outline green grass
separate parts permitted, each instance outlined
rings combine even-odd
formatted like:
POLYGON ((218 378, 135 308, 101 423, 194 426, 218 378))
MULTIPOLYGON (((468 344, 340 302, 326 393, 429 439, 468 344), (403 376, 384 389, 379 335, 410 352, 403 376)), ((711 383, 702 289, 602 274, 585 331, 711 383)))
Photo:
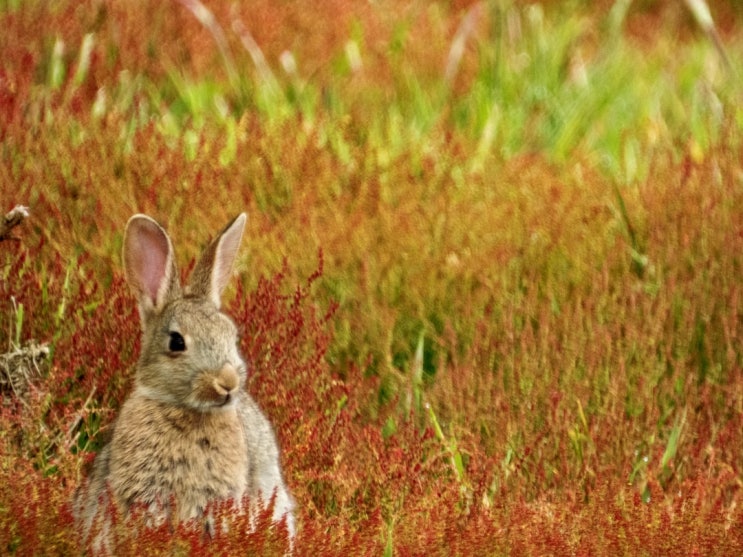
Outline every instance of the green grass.
POLYGON ((5 402, 2 467, 24 469, 26 477, 0 496, 0 538, 10 552, 33 555, 50 543, 58 553, 73 542, 64 514, 43 518, 50 504, 62 505, 80 479, 84 450, 97 448, 126 393, 138 349, 134 304, 122 281, 120 257, 123 225, 133 212, 151 213, 173 233, 181 261, 188 261, 231 215, 248 210, 247 240, 238 261, 239 287, 228 307, 252 328, 244 346, 256 368, 252 390, 278 427, 289 483, 300 505, 300 555, 329 547, 373 554, 656 554, 677 551, 728 554, 741 550, 741 283, 741 146, 740 9, 730 1, 711 5, 721 33, 729 66, 683 4, 613 2, 599 4, 484 2, 460 9, 441 3, 380 4, 332 2, 315 9, 261 2, 236 10, 216 1, 197 17, 184 4, 106 5, 31 2, 1 4, 0 131, 0 198, 7 209, 19 202, 32 208, 18 243, 0 243, 0 293, 17 301, 0 308, 0 347, 34 338, 52 343, 52 365, 25 408, 5 402), (17 520, 17 494, 32 489, 38 473, 46 496, 17 520))

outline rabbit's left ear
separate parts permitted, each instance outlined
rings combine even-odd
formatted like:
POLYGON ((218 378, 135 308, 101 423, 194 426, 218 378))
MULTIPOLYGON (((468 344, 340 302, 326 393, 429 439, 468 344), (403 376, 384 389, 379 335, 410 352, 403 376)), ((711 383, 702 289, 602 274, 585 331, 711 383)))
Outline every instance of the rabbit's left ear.
POLYGON ((151 218, 145 215, 137 214, 130 218, 127 224, 124 236, 123 253, 124 266, 128 282, 138 297, 143 326, 151 315, 159 313, 168 302, 180 296, 180 288, 171 240, 163 228, 151 218))
POLYGON ((218 309, 221 304, 221 295, 230 278, 247 219, 246 213, 242 213, 232 220, 225 228, 209 245, 202 254, 191 275, 186 292, 188 294, 208 298, 218 309))

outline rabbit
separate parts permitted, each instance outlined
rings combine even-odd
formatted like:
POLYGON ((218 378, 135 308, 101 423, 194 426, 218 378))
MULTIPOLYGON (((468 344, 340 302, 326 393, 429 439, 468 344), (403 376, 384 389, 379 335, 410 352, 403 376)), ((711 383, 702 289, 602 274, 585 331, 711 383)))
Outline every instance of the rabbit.
POLYGON ((181 286, 170 237, 154 219, 142 214, 133 215, 127 223, 124 237, 123 256, 126 278, 138 299, 141 328, 141 353, 136 369, 134 388, 117 417, 109 443, 98 453, 86 484, 77 491, 72 509, 82 532, 84 544, 92 546, 95 553, 112 553, 108 506, 113 502, 123 518, 133 504, 143 505, 147 524, 156 526, 166 521, 203 520, 206 533, 214 533, 213 520, 204 513, 209 504, 233 499, 238 505, 247 494, 252 518, 259 500, 266 504, 273 499, 273 521, 285 520, 290 546, 295 534, 294 503, 281 474, 279 449, 271 424, 245 389, 246 366, 237 348, 237 328, 231 319, 220 311, 220 296, 228 282, 245 227, 246 215, 241 213, 204 250, 185 287, 181 286), (175 510, 169 508, 169 501, 175 501, 175 510))

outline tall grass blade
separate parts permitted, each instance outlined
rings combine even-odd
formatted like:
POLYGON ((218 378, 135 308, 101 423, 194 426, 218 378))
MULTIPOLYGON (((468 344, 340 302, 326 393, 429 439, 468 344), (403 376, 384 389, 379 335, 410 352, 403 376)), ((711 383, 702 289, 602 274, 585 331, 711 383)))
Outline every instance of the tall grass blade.
POLYGON ((475 26, 483 11, 483 2, 478 2, 469 8, 459 25, 450 47, 447 58, 444 78, 447 84, 451 85, 457 74, 464 54, 467 41, 474 31, 475 26))
POLYGON ((624 225, 630 244, 630 253, 632 260, 632 269, 639 278, 643 278, 645 271, 649 264, 649 260, 644 253, 633 225, 623 196, 619 185, 614 182, 613 186, 619 209, 619 215, 621 220, 624 225))
POLYGON ((661 460, 661 466, 665 469, 676 456, 681 435, 684 429, 686 421, 686 407, 684 407, 681 416, 676 418, 663 454, 661 460))
POLYGON ((64 62, 65 44, 63 40, 58 37, 55 41, 52 52, 50 61, 48 77, 48 86, 53 90, 58 89, 62 84, 65 78, 66 70, 64 62))
POLYGON ((714 46, 725 65, 728 70, 732 71, 733 67, 717 31, 709 6, 705 0, 685 0, 686 5, 692 13, 697 23, 706 34, 714 46))
POLYGON ((83 38, 78 57, 78 61, 73 80, 74 86, 79 86, 86 80, 90 66, 91 56, 95 42, 94 41, 94 35, 91 33, 87 33, 83 38))
POLYGON ((212 13, 203 3, 198 0, 179 0, 212 35, 222 57, 229 80, 233 88, 237 90, 239 86, 239 80, 237 71, 223 30, 212 13))
POLYGON ((11 296, 11 301, 15 317, 14 321, 15 325, 13 340, 13 344, 15 348, 21 347, 23 325, 24 321, 24 307, 23 303, 17 303, 15 298, 11 296))
POLYGON ((420 415, 422 408, 423 369, 425 335, 421 331, 417 344, 411 368, 410 386, 408 394, 408 409, 412 410, 415 415, 420 415))
POLYGON ((455 474, 457 480, 460 485, 464 486, 465 474, 464 464, 462 456, 458 448, 455 438, 448 440, 444 434, 434 411, 430 404, 426 405, 431 423, 437 438, 445 447, 450 456, 452 468, 455 474))
POLYGON ((616 0, 609 11, 608 20, 608 25, 611 39, 615 40, 619 38, 628 12, 633 0, 616 0))
POLYGON ((251 33, 238 17, 234 17, 232 24, 232 28, 238 36, 243 46, 250 56, 258 72, 261 84, 267 87, 272 94, 277 94, 281 91, 277 80, 267 61, 263 52, 251 33))

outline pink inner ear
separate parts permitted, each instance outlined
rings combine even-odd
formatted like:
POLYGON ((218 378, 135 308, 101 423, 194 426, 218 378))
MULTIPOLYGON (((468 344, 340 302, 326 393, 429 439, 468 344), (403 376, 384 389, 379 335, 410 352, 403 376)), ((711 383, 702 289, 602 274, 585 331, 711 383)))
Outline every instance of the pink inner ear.
POLYGON ((138 228, 131 255, 131 261, 132 269, 142 289, 142 294, 151 300, 154 306, 159 304, 158 295, 161 291, 162 284, 166 277, 168 266, 169 247, 167 239, 160 230, 148 223, 138 228))
POLYGON ((217 297, 219 297, 229 281, 235 256, 237 252, 237 246, 232 243, 227 243, 227 245, 223 244, 218 256, 213 273, 213 276, 216 283, 212 287, 215 292, 217 297))

